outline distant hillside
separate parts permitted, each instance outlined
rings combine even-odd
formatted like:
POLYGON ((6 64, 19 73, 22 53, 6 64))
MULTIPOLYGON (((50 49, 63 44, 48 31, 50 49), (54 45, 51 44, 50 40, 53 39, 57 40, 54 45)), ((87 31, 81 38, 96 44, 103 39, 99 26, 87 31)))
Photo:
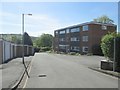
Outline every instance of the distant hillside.
MULTIPOLYGON (((0 35, 4 40, 11 41, 13 36, 16 36, 17 39, 22 40, 22 35, 20 34, 0 34, 0 35)), ((33 42, 37 39, 37 37, 31 36, 30 36, 33 42)))

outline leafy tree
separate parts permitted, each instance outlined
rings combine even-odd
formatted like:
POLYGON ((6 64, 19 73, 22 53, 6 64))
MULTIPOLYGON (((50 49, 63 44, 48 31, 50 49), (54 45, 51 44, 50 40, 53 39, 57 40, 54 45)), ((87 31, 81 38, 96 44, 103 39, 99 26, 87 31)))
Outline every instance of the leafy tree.
POLYGON ((34 43, 35 46, 38 47, 52 47, 53 36, 50 34, 43 34, 39 37, 38 38, 34 43))
MULTIPOLYGON (((101 48, 104 55, 104 56, 110 60, 113 60, 113 57, 114 53, 113 55, 114 51, 114 38, 119 37, 120 37, 120 32, 119 34, 113 33, 109 33, 103 37, 101 41, 102 41, 101 44, 101 48)), ((119 43, 119 45, 120 45, 120 44, 119 43)))
POLYGON ((16 43, 17 39, 17 37, 16 36, 12 36, 11 38, 11 42, 16 43))
POLYGON ((27 45, 32 45, 33 47, 33 43, 30 36, 25 32, 24 35, 24 44, 27 45))
POLYGON ((19 38, 15 35, 12 35, 11 38, 11 42, 18 44, 21 44, 22 40, 21 42, 21 38, 19 38))
POLYGON ((110 23, 111 24, 115 22, 107 16, 105 15, 102 16, 97 18, 93 20, 94 22, 105 23, 110 23))

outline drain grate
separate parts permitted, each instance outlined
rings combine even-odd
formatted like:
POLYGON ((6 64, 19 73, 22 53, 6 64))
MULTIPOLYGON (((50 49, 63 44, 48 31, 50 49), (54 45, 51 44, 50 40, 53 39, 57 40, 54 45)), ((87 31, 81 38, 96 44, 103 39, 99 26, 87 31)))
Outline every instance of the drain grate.
POLYGON ((42 75, 38 75, 38 77, 46 77, 48 75, 43 74, 42 75))

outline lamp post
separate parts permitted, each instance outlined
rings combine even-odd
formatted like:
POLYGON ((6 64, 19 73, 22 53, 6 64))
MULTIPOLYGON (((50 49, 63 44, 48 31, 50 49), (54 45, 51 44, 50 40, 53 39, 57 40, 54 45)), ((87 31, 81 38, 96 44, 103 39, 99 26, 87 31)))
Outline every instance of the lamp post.
POLYGON ((27 15, 32 16, 32 14, 22 14, 22 62, 25 68, 26 73, 28 77, 29 78, 30 78, 29 73, 28 75, 26 64, 25 66, 24 55, 24 16, 27 15))

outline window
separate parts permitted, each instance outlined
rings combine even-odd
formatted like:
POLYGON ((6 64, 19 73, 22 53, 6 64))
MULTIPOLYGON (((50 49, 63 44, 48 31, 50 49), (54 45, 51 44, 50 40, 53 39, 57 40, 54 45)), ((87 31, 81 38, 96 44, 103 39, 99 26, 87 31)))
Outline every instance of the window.
POLYGON ((60 38, 59 40, 61 41, 65 41, 65 38, 60 38))
POLYGON ((69 33, 69 29, 66 29, 66 33, 69 33))
POLYGON ((56 36, 58 33, 58 31, 55 31, 56 36))
POLYGON ((88 52, 88 47, 87 46, 83 46, 82 50, 83 48, 83 52, 88 52))
POLYGON ((88 40, 88 36, 84 36, 82 37, 83 41, 83 42, 87 42, 88 40))
POLYGON ((103 25, 101 26, 102 30, 107 30, 107 26, 103 25))
POLYGON ((59 45, 59 48, 62 49, 66 49, 66 45, 59 45))
POLYGON ((87 31, 88 29, 88 25, 84 25, 86 26, 83 26, 83 31, 87 31))
POLYGON ((79 32, 80 30, 80 28, 73 28, 72 27, 71 32, 79 32))
POLYGON ((65 34, 65 30, 63 30, 58 33, 62 34, 65 34))
POLYGON ((77 51, 81 51, 79 49, 79 47, 75 46, 71 46, 71 50, 77 51))
POLYGON ((79 38, 77 37, 71 37, 71 41, 79 41, 79 38))

